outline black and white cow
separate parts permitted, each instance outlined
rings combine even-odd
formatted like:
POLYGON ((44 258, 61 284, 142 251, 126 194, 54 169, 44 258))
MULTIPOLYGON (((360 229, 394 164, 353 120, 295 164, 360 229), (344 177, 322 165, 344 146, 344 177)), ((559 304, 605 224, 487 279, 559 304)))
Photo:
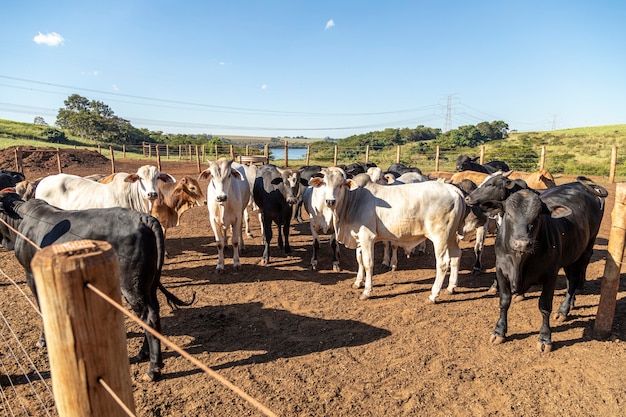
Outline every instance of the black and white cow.
POLYGON ((268 265, 270 257, 270 243, 273 236, 272 223, 278 225, 278 249, 283 249, 287 255, 291 252, 289 241, 290 223, 293 212, 293 206, 297 203, 301 193, 303 183, 300 177, 300 171, 291 169, 280 169, 274 165, 269 164, 259 167, 253 189, 253 197, 256 204, 260 209, 262 217, 261 225, 264 245, 264 250, 261 265, 268 265))
POLYGON ((538 350, 549 352, 552 348, 550 318, 554 293, 559 269, 563 267, 567 280, 567 294, 554 317, 559 321, 564 321, 574 304, 575 290, 584 285, 586 272, 601 223, 604 209, 604 199, 608 194, 604 188, 589 182, 583 177, 579 177, 577 182, 565 184, 549 189, 539 195, 530 190, 522 190, 514 193, 504 201, 489 201, 482 204, 493 213, 503 213, 502 221, 495 240, 496 273, 500 294, 500 315, 491 338, 491 343, 498 344, 504 341, 507 333, 507 315, 513 294, 522 293, 534 285, 542 285, 542 290, 539 300, 539 308, 543 320, 539 335, 538 350))
MULTIPOLYGON (((31 267, 31 261, 38 249, 24 239, 23 235, 41 247, 83 239, 108 241, 117 253, 119 260, 121 292, 137 315, 148 325, 160 332, 159 304, 157 297, 157 288, 162 291, 171 305, 191 305, 195 298, 188 302, 184 302, 172 294, 162 286, 160 279, 164 256, 164 240, 162 228, 157 219, 147 214, 124 208, 112 208, 71 211, 62 210, 48 204, 44 200, 34 199, 24 201, 14 192, 3 190, 0 194, 0 217, 21 235, 0 222, 0 232, 2 236, 2 246, 8 249, 13 249, 16 257, 25 270, 28 284, 37 299, 37 294, 31 267)), ((141 361, 149 358, 150 364, 147 374, 153 381, 160 376, 163 363, 159 339, 146 331, 143 345, 136 358, 141 361)), ((42 335, 41 343, 45 346, 45 340, 42 335)))

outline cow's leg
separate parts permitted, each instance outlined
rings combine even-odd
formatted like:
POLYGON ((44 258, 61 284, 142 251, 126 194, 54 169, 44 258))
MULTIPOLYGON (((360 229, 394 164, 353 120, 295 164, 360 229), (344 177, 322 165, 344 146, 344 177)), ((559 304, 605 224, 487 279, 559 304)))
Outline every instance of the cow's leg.
POLYGON ((211 226, 213 230, 217 248, 218 256, 215 272, 218 274, 222 273, 224 270, 224 253, 227 227, 212 219, 211 220, 211 226))
POLYGON ((537 345, 538 352, 550 352, 552 349, 550 322, 550 316, 552 309, 553 296, 556 285, 557 272, 555 272, 552 276, 544 278, 543 283, 544 282, 538 304, 538 306, 542 316, 542 325, 539 332, 539 339, 537 345))
POLYGON ((432 239, 435 254, 436 264, 436 275, 429 298, 430 301, 434 303, 439 295, 450 261, 450 255, 445 241, 437 238, 432 239))
POLYGON ((397 269, 398 259, 397 252, 398 254, 398 245, 395 243, 391 243, 391 260, 390 267, 391 271, 395 271, 397 269))
POLYGON ((290 254, 291 253, 291 249, 289 241, 290 227, 290 221, 292 216, 292 212, 293 210, 291 206, 289 206, 287 211, 287 215, 285 216, 285 220, 283 223, 283 228, 285 243, 284 249, 286 254, 290 254))
POLYGON ((382 242, 383 246, 383 258, 382 265, 388 268, 390 268, 391 263, 390 246, 391 245, 389 241, 384 241, 382 242))
POLYGON ((242 246, 243 239, 242 234, 243 236, 242 229, 242 216, 237 216, 234 223, 233 228, 233 234, 232 238, 233 248, 233 270, 237 271, 241 270, 241 266, 240 259, 239 255, 240 245, 242 246))
POLYGON ((508 315, 508 310, 510 306, 512 297, 511 290, 507 279, 499 268, 496 268, 496 274, 498 285, 500 292, 500 315, 494 330, 489 341, 493 344, 499 344, 505 341, 507 331, 508 315))
POLYGON ((252 237, 254 237, 253 236, 250 230, 250 221, 248 209, 249 206, 246 206, 246 208, 244 208, 243 213, 245 228, 245 232, 247 236, 252 237))
POLYGON ((357 247, 355 252, 356 258, 358 264, 358 268, 357 275, 355 281, 352 288, 356 289, 360 288, 363 282, 365 275, 363 264, 362 255, 362 249, 359 245, 359 247, 357 247))
POLYGON ((263 228, 262 226, 263 234, 264 250, 261 265, 266 265, 269 263, 270 255, 270 243, 273 236, 272 225, 272 221, 267 217, 269 216, 264 216, 263 219, 263 228))
POLYGON ((310 265, 312 270, 316 271, 317 270, 318 258, 317 253, 319 249, 319 235, 316 229, 313 225, 314 224, 310 223, 310 228, 313 240, 313 251, 310 265))
POLYGON ((330 239, 330 244, 332 251, 333 257, 332 259, 333 271, 338 272, 340 271, 339 258, 339 250, 336 238, 336 236, 333 232, 330 239))
MULTIPOLYGON (((164 366, 162 358, 161 343, 159 339, 150 333, 146 331, 146 335, 150 348, 150 363, 148 373, 148 377, 153 381, 160 377, 162 368, 164 366)), ((154 299, 148 309, 147 319, 146 323, 161 334, 160 317, 159 307, 155 290, 154 299)))
POLYGON ((586 270, 593 252, 593 245, 590 245, 577 261, 567 267, 563 267, 567 278, 567 289, 566 296, 553 318, 559 323, 563 322, 567 317, 570 311, 574 306, 576 290, 582 288, 585 282, 586 270))
POLYGON ((479 226, 476 230, 476 235, 475 239, 476 239, 474 248, 475 258, 475 263, 471 274, 477 275, 481 273, 482 269, 482 261, 481 263, 483 248, 484 250, 485 228, 484 224, 483 226, 479 226))
POLYGON ((365 283, 364 290, 359 299, 364 300, 370 298, 373 284, 372 279, 373 274, 374 256, 374 240, 375 236, 373 234, 369 234, 369 235, 362 239, 361 238, 362 252, 361 251, 362 258, 362 262, 365 273, 365 283))
POLYGON ((448 242, 448 256, 450 268, 449 284, 447 288, 447 291, 452 294, 454 293, 458 283, 458 278, 459 266, 461 254, 461 250, 455 237, 448 242))

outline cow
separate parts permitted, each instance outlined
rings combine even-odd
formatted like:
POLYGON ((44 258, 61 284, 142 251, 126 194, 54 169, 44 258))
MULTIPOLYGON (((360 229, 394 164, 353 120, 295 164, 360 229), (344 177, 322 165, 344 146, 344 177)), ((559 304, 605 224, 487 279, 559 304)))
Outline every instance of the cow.
POLYGON ((526 186, 526 187, 538 190, 542 190, 554 187, 556 184, 552 175, 547 169, 543 168, 536 172, 527 173, 516 171, 499 171, 489 174, 473 171, 463 171, 455 173, 451 178, 452 183, 457 183, 464 179, 469 179, 479 186, 488 179, 496 175, 500 174, 512 180, 523 180, 526 186))
POLYGON ((370 182, 368 175, 363 179, 346 179, 342 172, 333 167, 323 170, 321 176, 312 178, 309 182, 313 187, 322 187, 326 202, 334 211, 337 240, 348 248, 355 249, 359 268, 353 288, 360 288, 365 280, 364 290, 359 298, 365 300, 371 296, 372 286, 374 242, 379 241, 390 241, 397 244, 408 253, 427 238, 433 243, 436 260, 436 278, 428 299, 434 303, 438 296, 448 269, 450 269, 448 291, 453 293, 457 283, 459 263, 461 252, 457 242, 457 233, 461 232, 465 207, 462 194, 459 189, 452 185, 433 181, 393 186, 384 186, 370 182))
POLYGON ((248 202, 244 211, 244 223, 246 235, 250 237, 254 237, 250 229, 250 222, 249 218, 250 214, 250 211, 254 211, 259 212, 259 222, 260 220, 260 213, 258 208, 254 202, 252 195, 252 191, 258 168, 254 163, 248 163, 241 164, 233 160, 231 167, 239 171, 243 170, 245 174, 249 187, 250 191, 250 197, 248 202))
POLYGON ((206 204, 205 197, 197 180, 187 175, 185 175, 175 183, 167 182, 159 182, 158 187, 159 195, 152 205, 151 214, 158 219, 163 229, 164 238, 166 237, 167 229, 179 225, 182 214, 194 206, 201 206, 206 204))
POLYGON ((320 231, 326 234, 331 233, 330 244, 332 252, 332 269, 336 272, 340 272, 339 257, 339 252, 334 229, 333 212, 326 203, 322 189, 310 186, 305 189, 302 199, 303 204, 309 216, 310 229, 313 240, 313 245, 312 256, 310 266, 312 270, 316 271, 318 267, 319 235, 320 231))
POLYGON ((19 172, 6 170, 4 169, 0 169, 0 190, 11 187, 15 187, 17 183, 25 180, 25 177, 23 173, 19 172))
POLYGON ((578 177, 576 182, 565 184, 549 189, 539 195, 531 190, 521 190, 513 194, 504 201, 488 201, 483 204, 491 213, 503 213, 502 222, 495 241, 496 265, 496 274, 500 291, 500 315, 490 340, 494 345, 505 341, 507 330, 507 315, 513 294, 524 292, 534 285, 542 285, 539 301, 539 308, 542 318, 537 349, 542 352, 549 352, 552 348, 550 317, 558 273, 563 267, 567 280, 567 293, 554 317, 559 323, 566 319, 575 302, 575 291, 583 286, 587 269, 603 216, 604 199, 609 193, 602 187, 592 183, 584 177, 578 177))
POLYGON ((112 181, 106 184, 86 179, 82 177, 63 173, 49 176, 41 180, 35 191, 35 198, 42 199, 59 208, 69 210, 78 210, 92 208, 99 208, 122 207, 146 213, 150 213, 152 202, 158 198, 158 181, 175 182, 174 178, 168 174, 162 173, 154 166, 144 165, 133 174, 121 173, 116 174, 112 181))
MULTIPOLYGON (((0 226, 3 247, 14 250, 14 254, 26 272, 27 282, 36 299, 37 294, 30 262, 38 249, 31 242, 41 247, 84 239, 105 241, 109 242, 118 255, 121 292, 135 313, 143 322, 161 332, 157 289, 162 290, 171 306, 189 306, 195 301, 195 293, 192 301, 184 302, 164 288, 160 281, 161 271, 164 259, 164 239, 161 226, 155 218, 149 215, 124 208, 114 208, 79 210, 61 210, 39 199, 21 200, 18 194, 4 190, 0 192, 0 217, 3 221, 0 226)), ((137 360, 142 361, 149 358, 150 364, 147 374, 152 381, 159 378, 163 364, 159 339, 146 331, 142 348, 136 356, 137 360)), ((43 334, 40 343, 45 346, 43 334)))
MULTIPOLYGON (((302 180, 303 185, 301 185, 301 195, 303 196, 306 189, 308 187, 308 182, 310 178, 321 171, 323 167, 319 165, 306 165, 308 166, 303 166, 299 169, 300 173, 300 177, 303 181, 302 180), (304 183, 307 183, 305 187, 304 183)), ((301 222, 303 221, 301 208, 302 210, 303 201, 301 197, 296 204, 293 217, 295 221, 301 222)))
POLYGON ((291 254, 291 248, 289 242, 290 222, 293 212, 293 207, 297 202, 302 191, 301 185, 307 182, 301 179, 299 170, 289 169, 280 169, 271 163, 259 167, 253 190, 253 197, 255 202, 260 209, 262 216, 261 226, 263 236, 264 250, 260 265, 268 265, 270 258, 270 244, 273 236, 272 223, 276 224, 278 228, 278 249, 284 249, 286 254, 291 254))
POLYGON ((39 183, 43 177, 40 177, 32 181, 26 180, 18 182, 15 186, 15 190, 18 195, 24 200, 28 200, 34 198, 36 188, 39 183))
POLYGON ((225 158, 220 158, 214 161, 209 161, 209 167, 200 173, 199 178, 209 180, 206 195, 211 227, 214 233, 218 251, 218 261, 216 267, 216 273, 224 273, 224 251, 227 241, 227 230, 232 227, 233 268, 236 272, 241 269, 239 250, 243 248, 242 228, 244 213, 250 199, 250 189, 243 166, 239 164, 236 170, 233 166, 233 161, 225 158))
POLYGON ((419 168, 415 167, 409 167, 406 165, 402 163, 394 163, 389 166, 389 167, 386 172, 388 172, 394 174, 394 176, 398 177, 408 172, 412 172, 420 174, 423 174, 421 170, 419 168))
POLYGON ((472 158, 467 155, 459 155, 456 160, 456 170, 460 172, 468 170, 480 172, 487 173, 487 174, 495 172, 499 170, 504 171, 509 171, 510 169, 506 162, 494 160, 481 165, 482 164, 475 162, 480 158, 478 157, 472 158))

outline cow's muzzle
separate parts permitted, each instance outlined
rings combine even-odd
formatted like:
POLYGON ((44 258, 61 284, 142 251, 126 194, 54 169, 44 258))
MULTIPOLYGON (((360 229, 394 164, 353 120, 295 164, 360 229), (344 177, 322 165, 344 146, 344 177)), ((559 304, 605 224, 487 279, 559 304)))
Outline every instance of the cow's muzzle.
POLYGON ((150 200, 152 201, 158 198, 158 193, 156 192, 149 192, 147 195, 148 200, 150 200))
POLYGON ((217 202, 222 203, 227 201, 227 196, 225 195, 220 195, 216 197, 217 202))
POLYGON ((290 205, 295 205, 298 201, 299 200, 295 197, 288 197, 287 199, 287 203, 290 205))
POLYGON ((511 245, 512 249, 518 252, 532 252, 534 247, 533 242, 532 240, 528 239, 512 239, 511 241, 511 245))
POLYGON ((326 202, 327 206, 331 207, 331 208, 335 206, 336 204, 336 199, 327 199, 326 202))

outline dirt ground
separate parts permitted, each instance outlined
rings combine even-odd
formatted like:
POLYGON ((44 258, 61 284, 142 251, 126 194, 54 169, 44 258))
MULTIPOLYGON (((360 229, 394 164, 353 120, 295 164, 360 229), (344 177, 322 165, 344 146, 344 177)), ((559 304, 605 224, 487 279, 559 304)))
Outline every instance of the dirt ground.
MULTIPOLYGON (((259 266, 262 249, 258 219, 252 215, 253 238, 246 238, 242 272, 233 273, 231 252, 227 252, 226 274, 214 274, 217 254, 206 208, 198 206, 183 215, 180 226, 169 230, 166 244, 170 257, 166 259, 162 281, 167 288, 185 300, 195 292, 198 300, 193 306, 172 311, 161 297, 163 334, 280 416, 626 416, 626 281, 621 277, 613 333, 607 341, 592 337, 611 223, 615 187, 595 179, 610 190, 603 223, 588 270, 586 288, 576 297, 576 307, 564 324, 553 324, 553 352, 541 354, 535 350, 541 318, 537 307, 539 288, 529 291, 526 300, 513 304, 509 313, 508 341, 495 347, 488 342, 498 317, 498 297, 486 293, 495 276, 493 236, 489 236, 483 259, 486 272, 472 277, 473 241, 464 242, 458 293, 451 295, 444 290, 437 305, 426 302, 435 274, 433 253, 399 259, 399 270, 390 273, 381 266, 382 251, 377 248, 373 298, 359 302, 358 291, 350 288, 357 272, 354 251, 341 247, 341 272, 332 272, 327 235, 323 238, 319 272, 310 271, 311 241, 308 223, 292 225, 292 256, 286 258, 273 241, 271 264, 259 266)), ((259 416, 263 414, 170 349, 164 348, 165 371, 161 380, 150 383, 143 378, 148 363, 130 364, 137 416, 259 416)), ((6 279, 0 275, 4 321, 15 330, 49 385, 50 377, 45 352, 34 346, 40 331, 40 319, 6 279)), ((0 368, 2 387, 10 404, 21 398, 24 410, 39 409, 21 373, 9 359, 18 354, 3 347, 0 352, 4 368, 0 368), (6 375, 17 381, 14 395, 6 375)), ((29 295, 21 268, 10 251, 0 249, 0 267, 29 295)), ((111 172, 110 162, 93 160, 68 164, 63 171, 80 175, 111 172)), ((176 176, 198 173, 193 162, 162 161, 162 170, 176 176)), ((129 358, 137 353, 143 337, 140 326, 127 322, 129 358)), ((29 180, 56 172, 56 162, 46 168, 24 167, 29 180)), ((117 161, 117 172, 132 172, 143 163, 129 160, 117 161)), ((555 307, 562 301, 566 284, 561 272, 554 302, 555 307)), ((14 169, 11 158, 0 162, 0 168, 14 169)), ((41 411, 24 414, 18 406, 16 415, 42 415, 41 411)))

